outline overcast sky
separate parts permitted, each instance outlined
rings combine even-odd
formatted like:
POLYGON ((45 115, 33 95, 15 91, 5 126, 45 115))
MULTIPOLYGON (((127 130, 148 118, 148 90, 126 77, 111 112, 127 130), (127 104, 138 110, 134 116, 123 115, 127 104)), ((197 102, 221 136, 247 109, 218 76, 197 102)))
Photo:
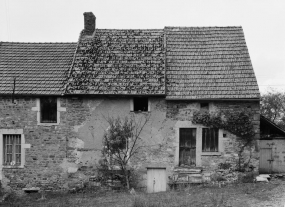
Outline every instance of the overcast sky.
POLYGON ((40 0, 0 0, 0 41, 23 42, 77 42, 80 32, 83 28, 83 13, 92 11, 97 18, 96 23, 96 28, 129 29, 149 29, 154 28, 161 29, 168 26, 242 26, 244 31, 247 44, 255 73, 262 93, 268 90, 267 88, 270 87, 280 90, 285 91, 285 0, 194 0, 143 0, 139 1, 133 0, 40 0))

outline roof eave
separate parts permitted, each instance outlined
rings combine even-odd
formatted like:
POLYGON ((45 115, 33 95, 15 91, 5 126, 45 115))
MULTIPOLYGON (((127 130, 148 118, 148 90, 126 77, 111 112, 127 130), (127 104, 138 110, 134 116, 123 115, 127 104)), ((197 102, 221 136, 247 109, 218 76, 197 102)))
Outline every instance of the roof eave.
POLYGON ((166 96, 166 100, 181 101, 187 101, 185 100, 190 101, 260 101, 260 98, 237 98, 233 99, 229 98, 211 98, 199 99, 183 98, 167 98, 166 96))

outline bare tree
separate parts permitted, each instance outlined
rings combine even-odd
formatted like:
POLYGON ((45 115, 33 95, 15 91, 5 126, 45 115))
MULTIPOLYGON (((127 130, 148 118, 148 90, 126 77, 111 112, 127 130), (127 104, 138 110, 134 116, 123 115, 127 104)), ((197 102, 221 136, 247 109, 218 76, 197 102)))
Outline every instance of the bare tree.
POLYGON ((106 119, 109 125, 109 126, 105 133, 103 137, 103 148, 102 153, 104 161, 107 165, 109 169, 113 169, 115 167, 119 167, 123 175, 127 189, 130 189, 130 179, 131 175, 130 170, 130 161, 140 150, 144 146, 139 142, 142 142, 140 135, 142 131, 149 119, 149 116, 141 116, 136 120, 134 116, 130 116, 132 117, 118 118, 110 117, 106 119))

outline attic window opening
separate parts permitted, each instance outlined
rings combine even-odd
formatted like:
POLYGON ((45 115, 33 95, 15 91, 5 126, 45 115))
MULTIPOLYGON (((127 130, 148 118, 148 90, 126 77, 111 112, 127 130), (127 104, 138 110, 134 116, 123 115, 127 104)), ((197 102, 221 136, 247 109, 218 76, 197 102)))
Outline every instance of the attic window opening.
POLYGON ((148 111, 148 98, 146 97, 137 97, 133 98, 133 110, 136 112, 141 112, 148 111))
POLYGON ((209 103, 200 103, 200 109, 203 110, 209 110, 209 103))
POLYGON ((40 100, 40 122, 43 123, 57 123, 57 98, 55 97, 41 97, 40 100))

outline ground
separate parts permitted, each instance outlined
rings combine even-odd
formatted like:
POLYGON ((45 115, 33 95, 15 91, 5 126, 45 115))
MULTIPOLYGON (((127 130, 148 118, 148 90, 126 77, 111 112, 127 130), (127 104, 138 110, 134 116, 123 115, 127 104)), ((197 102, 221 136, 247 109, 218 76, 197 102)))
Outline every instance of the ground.
POLYGON ((74 194, 67 193, 63 194, 55 193, 47 193, 45 201, 40 199, 41 195, 39 194, 30 194, 20 198, 8 198, 8 200, 0 204, 0 206, 25 206, 60 207, 71 207, 76 206, 89 207, 98 206, 102 207, 106 206, 117 207, 170 207, 181 206, 206 207, 259 207, 283 207, 285 203, 285 180, 274 179, 268 183, 243 183, 235 184, 219 187, 220 186, 197 185, 179 189, 178 190, 159 193, 149 194, 138 192, 134 196, 127 192, 120 192, 94 191, 81 192, 74 194))

